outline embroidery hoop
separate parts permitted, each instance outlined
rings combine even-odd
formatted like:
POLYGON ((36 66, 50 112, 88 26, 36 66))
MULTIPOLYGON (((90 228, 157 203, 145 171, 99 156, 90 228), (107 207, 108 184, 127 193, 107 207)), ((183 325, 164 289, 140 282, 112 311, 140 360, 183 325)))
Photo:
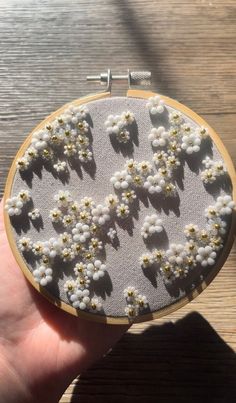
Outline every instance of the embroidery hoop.
MULTIPOLYGON (((10 246, 14 256, 25 276, 34 287, 38 291, 52 303, 63 310, 76 316, 99 322, 111 324, 126 324, 131 322, 126 316, 122 317, 102 316, 79 310, 55 297, 36 283, 17 247, 11 223, 8 214, 4 210, 4 218, 6 231, 10 246)), ((128 70, 127 76, 116 76, 112 77, 109 69, 107 74, 88 78, 90 80, 100 80, 107 85, 107 89, 103 92, 93 95, 83 97, 64 105, 41 122, 29 135, 18 151, 14 159, 7 178, 4 196, 4 200, 10 197, 14 178, 16 171, 16 160, 22 156, 29 145, 32 133, 43 128, 47 124, 60 114, 70 105, 75 105, 77 106, 112 96, 111 87, 112 80, 123 80, 128 79, 129 87, 131 83, 130 79, 132 76, 128 70)), ((223 265, 226 260, 232 246, 234 237, 235 221, 235 214, 233 214, 229 231, 222 251, 213 268, 198 287, 179 300, 155 312, 140 315, 134 319, 135 323, 159 318, 177 310, 195 298, 209 285, 223 265)), ((183 113, 188 117, 201 126, 205 126, 209 131, 210 136, 218 149, 223 159, 232 183, 232 197, 236 201, 236 177, 234 167, 230 157, 220 138, 216 133, 203 119, 190 109, 178 102, 168 97, 161 95, 161 97, 167 105, 183 113)), ((125 95, 130 98, 136 98, 147 99, 152 96, 160 94, 149 91, 137 90, 129 89, 125 95)), ((149 80, 146 74, 145 79, 149 80)))

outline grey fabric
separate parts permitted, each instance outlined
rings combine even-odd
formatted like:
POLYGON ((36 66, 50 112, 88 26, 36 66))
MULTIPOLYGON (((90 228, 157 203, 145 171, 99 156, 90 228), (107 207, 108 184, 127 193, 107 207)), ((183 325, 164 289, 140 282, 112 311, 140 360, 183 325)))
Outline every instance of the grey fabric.
MULTIPOLYGON (((126 221, 121 225, 116 224, 117 233, 120 245, 115 248, 107 243, 105 261, 108 273, 105 278, 100 281, 95 290, 103 299, 104 314, 112 316, 123 316, 126 303, 123 294, 123 289, 130 285, 134 286, 143 294, 147 296, 151 311, 156 311, 175 302, 200 283, 213 267, 209 269, 197 268, 191 272, 187 278, 170 287, 166 287, 159 273, 155 270, 141 268, 138 261, 140 255, 147 250, 146 246, 140 234, 142 224, 146 215, 157 211, 163 221, 165 231, 156 237, 155 246, 167 248, 168 243, 176 242, 185 243, 183 229, 185 224, 196 223, 201 227, 205 227, 204 208, 213 203, 217 195, 231 192, 231 184, 224 183, 224 191, 221 186, 213 188, 212 192, 206 191, 199 175, 199 162, 206 155, 210 155, 214 160, 222 159, 215 145, 210 142, 205 142, 200 152, 185 159, 181 176, 176 178, 179 197, 168 200, 153 197, 149 198, 143 193, 131 219, 126 221)), ((125 160, 130 156, 138 161, 147 160, 152 160, 153 152, 148 139, 148 135, 152 127, 161 124, 168 128, 167 111, 151 119, 149 114, 145 107, 146 101, 139 99, 120 97, 113 97, 89 103, 92 144, 95 164, 89 168, 70 169, 68 182, 63 183, 44 167, 33 174, 27 185, 19 173, 16 174, 12 190, 12 195, 16 194, 22 189, 30 188, 34 206, 40 209, 43 221, 43 228, 36 229, 26 218, 23 225, 15 226, 16 241, 25 233, 33 240, 44 240, 57 235, 49 218, 49 210, 55 206, 53 199, 54 194, 60 189, 66 189, 70 190, 74 198, 79 201, 84 196, 92 196, 96 203, 102 203, 106 195, 114 192, 110 180, 111 174, 118 170, 122 170, 125 160), (136 123, 132 130, 132 146, 120 146, 112 141, 105 131, 104 122, 109 114, 118 114, 126 110, 130 110, 135 113, 136 123)), ((63 290, 63 283, 73 275, 72 265, 58 265, 54 270, 54 281, 46 288, 55 296, 68 303, 68 299, 63 290)), ((33 263, 29 262, 29 270, 32 271, 33 263)), ((196 124, 186 118, 192 125, 196 124)))

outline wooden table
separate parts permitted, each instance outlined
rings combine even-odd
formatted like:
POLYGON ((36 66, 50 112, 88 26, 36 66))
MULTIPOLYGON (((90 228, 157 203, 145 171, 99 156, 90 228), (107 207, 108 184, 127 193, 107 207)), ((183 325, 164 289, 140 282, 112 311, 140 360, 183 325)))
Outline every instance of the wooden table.
MULTIPOLYGON (((127 0, 40 0, 0 0, 0 192, 3 192, 5 178, 15 152, 30 130, 47 115, 69 100, 97 91, 96 84, 86 84, 85 78, 87 74, 99 73, 110 67, 116 72, 123 72, 127 69, 150 69, 153 74, 153 88, 186 104, 207 120, 221 136, 232 157, 236 162, 236 143, 235 139, 236 111, 236 0, 171 0, 167 1, 127 0)), ((234 248, 222 270, 210 286, 194 301, 170 316, 146 324, 133 326, 109 355, 72 384, 62 397, 61 402, 168 402, 236 402, 236 284, 236 249, 234 248)))

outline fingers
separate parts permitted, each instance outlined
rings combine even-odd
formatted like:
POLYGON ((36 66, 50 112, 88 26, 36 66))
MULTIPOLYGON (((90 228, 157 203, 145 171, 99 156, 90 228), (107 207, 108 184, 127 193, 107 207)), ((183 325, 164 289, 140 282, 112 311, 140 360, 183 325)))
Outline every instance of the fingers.
POLYGON ((3 212, 3 198, 0 203, 0 232, 3 232, 5 229, 4 223, 3 212))

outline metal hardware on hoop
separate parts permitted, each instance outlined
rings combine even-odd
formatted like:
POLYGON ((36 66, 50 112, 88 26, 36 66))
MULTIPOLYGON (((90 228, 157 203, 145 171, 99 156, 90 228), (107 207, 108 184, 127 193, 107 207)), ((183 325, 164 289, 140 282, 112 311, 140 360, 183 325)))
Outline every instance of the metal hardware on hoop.
POLYGON ((133 86, 147 86, 151 84, 151 72, 147 71, 133 71, 127 70, 127 74, 119 75, 114 75, 112 74, 110 69, 108 69, 107 73, 102 73, 99 75, 93 75, 87 76, 87 81, 94 82, 98 82, 102 85, 106 85, 106 91, 107 91, 111 92, 112 86, 113 81, 127 82, 128 84, 128 88, 131 88, 133 86))

